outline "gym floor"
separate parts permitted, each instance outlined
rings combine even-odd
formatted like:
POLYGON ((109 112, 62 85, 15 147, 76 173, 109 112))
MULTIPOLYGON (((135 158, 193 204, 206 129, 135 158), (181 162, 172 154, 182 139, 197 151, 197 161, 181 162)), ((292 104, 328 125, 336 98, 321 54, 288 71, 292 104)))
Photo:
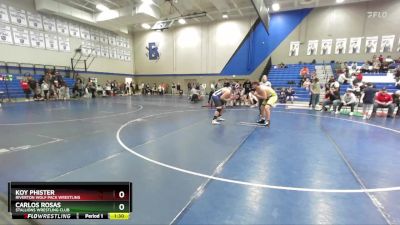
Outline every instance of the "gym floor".
MULTIPOLYGON (((400 120, 379 117, 364 122, 361 118, 277 106, 273 111, 270 128, 250 126, 239 122, 254 122, 259 111, 246 107, 228 108, 223 116, 226 120, 219 126, 211 125, 213 110, 189 103, 185 97, 159 96, 135 96, 56 102, 36 102, 4 104, 0 110, 0 194, 6 197, 8 181, 133 181, 133 212, 130 221, 79 221, 79 224, 310 224, 400 224, 400 150, 400 120)), ((78 224, 77 221, 43 221, 39 224, 78 224)), ((0 224, 9 224, 0 220, 0 224)))

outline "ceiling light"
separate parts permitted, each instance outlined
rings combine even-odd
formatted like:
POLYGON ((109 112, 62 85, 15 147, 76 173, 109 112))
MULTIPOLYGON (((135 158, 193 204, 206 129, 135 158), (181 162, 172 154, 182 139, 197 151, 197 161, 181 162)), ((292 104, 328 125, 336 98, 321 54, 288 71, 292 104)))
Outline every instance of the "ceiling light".
POLYGON ((184 24, 186 24, 186 20, 182 18, 181 17, 178 21, 179 23, 183 25, 184 24))
POLYGON ((154 3, 152 0, 142 0, 142 3, 145 4, 150 5, 154 3))
POLYGON ((223 19, 227 19, 228 17, 228 16, 225 12, 222 16, 223 19))
POLYGON ((275 11, 279 11, 280 9, 280 7, 279 3, 273 3, 272 6, 272 10, 275 11))
POLYGON ((344 2, 344 0, 335 0, 337 1, 335 2, 339 4, 344 2))
POLYGON ((146 23, 142 23, 144 24, 141 24, 142 28, 146 29, 150 29, 152 27, 148 24, 146 23))
POLYGON ((96 5, 96 8, 101 11, 104 12, 105 11, 109 11, 110 9, 106 6, 100 3, 96 5))

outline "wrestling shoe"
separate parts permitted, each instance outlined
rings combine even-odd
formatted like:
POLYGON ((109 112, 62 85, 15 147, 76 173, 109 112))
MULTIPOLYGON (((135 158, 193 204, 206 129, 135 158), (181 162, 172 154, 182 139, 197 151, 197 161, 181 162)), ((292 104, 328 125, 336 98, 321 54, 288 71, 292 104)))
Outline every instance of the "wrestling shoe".
POLYGON ((215 125, 217 125, 222 124, 216 120, 212 120, 212 124, 215 125))
POLYGON ((265 124, 267 122, 263 119, 259 120, 256 122, 259 124, 265 124))
POLYGON ((225 119, 221 117, 219 117, 218 116, 217 121, 225 121, 225 119))

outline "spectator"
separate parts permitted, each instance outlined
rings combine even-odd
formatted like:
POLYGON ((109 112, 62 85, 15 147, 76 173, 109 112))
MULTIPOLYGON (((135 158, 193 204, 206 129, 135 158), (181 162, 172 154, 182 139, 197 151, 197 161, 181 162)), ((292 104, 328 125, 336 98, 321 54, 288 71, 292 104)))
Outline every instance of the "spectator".
POLYGON ((393 103, 394 109, 397 105, 397 109, 396 116, 400 116, 400 90, 397 90, 392 96, 393 100, 393 103))
POLYGON ((268 80, 268 79, 267 75, 263 75, 261 81, 261 85, 267 86, 268 87, 272 87, 271 81, 270 83, 268 80))
POLYGON ((351 107, 351 111, 349 115, 352 116, 354 112, 354 108, 356 104, 357 100, 355 95, 353 94, 351 89, 348 88, 343 96, 342 100, 339 105, 338 110, 334 113, 339 114, 343 106, 349 106, 351 107))
POLYGON ((192 88, 192 83, 190 82, 189 81, 187 85, 188 91, 188 95, 189 95, 192 88))
POLYGON ((319 97, 321 92, 321 88, 318 77, 317 79, 316 77, 312 82, 310 90, 311 92, 311 101, 312 109, 315 110, 316 105, 319 104, 319 97))
POLYGON ((130 89, 131 93, 129 94, 134 95, 135 93, 135 88, 136 86, 134 81, 131 81, 130 84, 130 89))
POLYGON ((394 84, 397 89, 400 89, 400 78, 397 78, 395 82, 395 84, 394 84))
POLYGON ((309 89, 311 83, 309 79, 310 78, 306 78, 305 83, 304 81, 303 86, 306 90, 310 90, 309 89))
POLYGON ((31 93, 33 93, 33 99, 35 100, 37 99, 37 95, 35 89, 36 91, 36 83, 37 83, 35 79, 31 76, 29 76, 28 79, 28 83, 31 93))
POLYGON ((363 101, 363 119, 369 119, 370 117, 369 113, 373 108, 374 100, 377 90, 373 87, 372 83, 367 83, 367 87, 364 90, 361 98, 363 101))
POLYGON ((393 99, 391 95, 387 93, 387 92, 386 88, 382 88, 377 94, 375 98, 375 102, 373 108, 372 117, 375 116, 376 112, 378 108, 388 108, 388 112, 387 116, 388 118, 392 118, 393 116, 394 107, 392 103, 393 103, 393 99))
POLYGON ((373 69, 374 73, 379 73, 380 71, 381 63, 379 61, 375 60, 373 63, 373 69))
POLYGON ((175 95, 176 91, 176 86, 174 81, 172 84, 172 95, 175 95))
POLYGON ((358 82, 362 82, 363 78, 363 74, 359 71, 358 70, 356 77, 356 81, 358 82))
POLYGON ((310 75, 310 74, 309 70, 307 66, 304 66, 300 71, 300 73, 299 73, 301 77, 305 77, 310 75))
POLYGON ((279 103, 286 103, 287 99, 286 92, 286 88, 282 88, 278 93, 278 97, 279 103))
POLYGON ((181 86, 179 82, 177 84, 177 91, 179 95, 182 95, 183 93, 183 91, 181 91, 181 86))
POLYGON ((34 91, 35 93, 36 99, 34 100, 43 100, 42 95, 41 85, 40 85, 38 81, 36 81, 36 86, 34 87, 36 87, 34 91))
POLYGON ((347 84, 349 80, 350 82, 351 80, 351 79, 346 77, 346 74, 345 73, 341 73, 338 78, 338 82, 341 84, 347 84))
POLYGON ((370 66, 368 62, 367 61, 363 63, 365 64, 362 64, 361 69, 360 67, 361 72, 366 73, 366 72, 370 72, 370 66))
POLYGON ((49 96, 49 85, 46 80, 46 78, 41 85, 41 88, 43 92, 44 98, 46 100, 48 100, 49 96))
POLYGON ((288 101, 290 100, 293 105, 295 92, 292 88, 293 87, 289 87, 289 89, 287 89, 285 93, 286 95, 286 100, 288 101))
POLYGON ((145 93, 145 84, 142 82, 139 88, 141 94, 144 95, 145 93))
POLYGON ((337 107, 340 103, 340 94, 338 90, 334 88, 332 88, 326 93, 325 97, 325 101, 323 103, 322 107, 322 111, 328 111, 333 104, 333 111, 331 112, 335 112, 337 107), (329 106, 329 108, 326 108, 326 106, 329 106))
POLYGON ((23 90, 24 91, 26 100, 24 101, 29 101, 30 99, 31 90, 28 83, 28 79, 29 78, 25 77, 20 81, 20 85, 23 90))
POLYGON ((190 100, 190 101, 195 103, 199 101, 200 99, 200 90, 196 88, 193 86, 191 90, 191 94, 189 98, 190 100))

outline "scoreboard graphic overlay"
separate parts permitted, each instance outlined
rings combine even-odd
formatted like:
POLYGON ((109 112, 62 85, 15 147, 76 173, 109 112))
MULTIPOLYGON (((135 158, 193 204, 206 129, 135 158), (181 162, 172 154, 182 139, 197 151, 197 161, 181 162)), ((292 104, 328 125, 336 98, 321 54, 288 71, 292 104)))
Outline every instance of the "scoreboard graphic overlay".
POLYGON ((128 220, 132 211, 132 182, 8 182, 8 210, 11 214, 13 219, 97 219, 128 220))

